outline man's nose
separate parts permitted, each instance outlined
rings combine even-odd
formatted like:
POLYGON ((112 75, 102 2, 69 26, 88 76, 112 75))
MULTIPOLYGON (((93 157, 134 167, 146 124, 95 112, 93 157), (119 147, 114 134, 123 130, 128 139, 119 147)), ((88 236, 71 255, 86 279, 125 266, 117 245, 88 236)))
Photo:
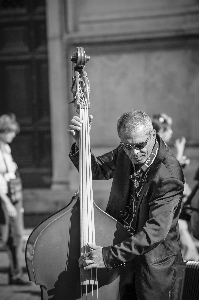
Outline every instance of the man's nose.
POLYGON ((141 151, 135 148, 133 148, 132 151, 134 154, 135 155, 136 155, 141 151))

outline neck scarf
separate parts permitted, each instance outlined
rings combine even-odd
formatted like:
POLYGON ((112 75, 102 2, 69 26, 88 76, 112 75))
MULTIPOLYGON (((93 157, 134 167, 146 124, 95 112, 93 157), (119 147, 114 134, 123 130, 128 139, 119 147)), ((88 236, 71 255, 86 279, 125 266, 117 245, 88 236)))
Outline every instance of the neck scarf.
POLYGON ((121 221, 123 225, 131 234, 135 234, 136 221, 136 217, 138 201, 138 198, 142 190, 147 177, 148 172, 157 155, 159 147, 159 145, 157 141, 156 141, 152 151, 150 155, 143 165, 141 167, 133 166, 133 173, 129 178, 131 182, 130 183, 130 192, 129 201, 126 206, 124 211, 120 211, 121 221))

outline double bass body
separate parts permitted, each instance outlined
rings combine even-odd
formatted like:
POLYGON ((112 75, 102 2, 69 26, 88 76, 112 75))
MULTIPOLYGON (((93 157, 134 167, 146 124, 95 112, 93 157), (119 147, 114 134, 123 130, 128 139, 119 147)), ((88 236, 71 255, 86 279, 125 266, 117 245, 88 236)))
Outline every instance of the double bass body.
MULTIPOLYGON (((94 285, 94 292, 91 289, 86 292, 80 283, 80 269, 78 265, 78 260, 80 256, 80 210, 79 199, 77 198, 68 206, 51 216, 42 223, 33 231, 28 240, 26 248, 26 261, 30 280, 41 286, 42 300, 74 300, 78 299, 97 300, 118 300, 119 296, 120 282, 131 267, 130 262, 123 267, 110 270, 105 269, 97 269, 98 289, 94 285)), ((96 239, 96 244, 104 246, 120 243, 124 239, 129 237, 128 233, 121 224, 101 210, 96 204, 94 204, 96 239)))

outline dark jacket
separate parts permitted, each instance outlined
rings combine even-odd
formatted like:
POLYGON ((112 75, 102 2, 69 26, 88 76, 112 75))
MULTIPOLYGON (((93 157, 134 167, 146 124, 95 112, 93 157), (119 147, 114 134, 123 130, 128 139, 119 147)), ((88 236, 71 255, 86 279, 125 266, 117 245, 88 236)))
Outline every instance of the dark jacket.
MULTIPOLYGON (((108 268, 114 268, 133 259, 134 266, 136 290, 139 300, 165 300, 172 299, 175 283, 176 269, 178 262, 182 260, 181 255, 179 241, 178 220, 181 207, 181 201, 184 185, 184 179, 181 167, 173 154, 164 142, 157 136, 159 144, 159 151, 147 175, 147 178, 139 198, 136 220, 136 233, 119 245, 103 247, 103 254, 104 260, 108 268)), ((132 173, 132 164, 125 151, 118 147, 112 151, 97 158, 92 154, 92 167, 93 179, 108 179, 113 178, 112 186, 109 200, 106 211, 110 215, 120 221, 120 211, 123 211, 129 197, 130 182, 129 177, 132 173)), ((78 155, 69 156, 78 169, 78 155)))

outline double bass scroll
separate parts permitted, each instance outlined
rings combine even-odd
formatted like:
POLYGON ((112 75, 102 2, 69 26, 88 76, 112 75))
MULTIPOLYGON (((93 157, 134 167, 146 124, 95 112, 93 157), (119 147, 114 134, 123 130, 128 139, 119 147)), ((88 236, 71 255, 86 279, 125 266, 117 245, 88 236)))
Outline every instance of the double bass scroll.
POLYGON ((84 48, 78 47, 77 48, 71 59, 73 66, 73 74, 71 90, 73 97, 73 102, 80 115, 83 125, 80 133, 79 148, 79 192, 74 195, 70 203, 62 209, 49 217, 36 227, 30 235, 27 242, 25 253, 26 263, 29 279, 41 287, 41 300, 120 300, 119 292, 126 275, 130 274, 131 270, 131 262, 122 267, 113 269, 108 271, 104 268, 85 270, 79 267, 78 260, 82 253, 87 252, 87 243, 97 244, 103 247, 120 243, 130 236, 130 235, 122 225, 113 218, 100 209, 95 203, 93 199, 91 166, 90 153, 90 135, 88 110, 90 106, 90 87, 88 77, 84 70, 85 64, 91 59, 85 53, 84 48))

